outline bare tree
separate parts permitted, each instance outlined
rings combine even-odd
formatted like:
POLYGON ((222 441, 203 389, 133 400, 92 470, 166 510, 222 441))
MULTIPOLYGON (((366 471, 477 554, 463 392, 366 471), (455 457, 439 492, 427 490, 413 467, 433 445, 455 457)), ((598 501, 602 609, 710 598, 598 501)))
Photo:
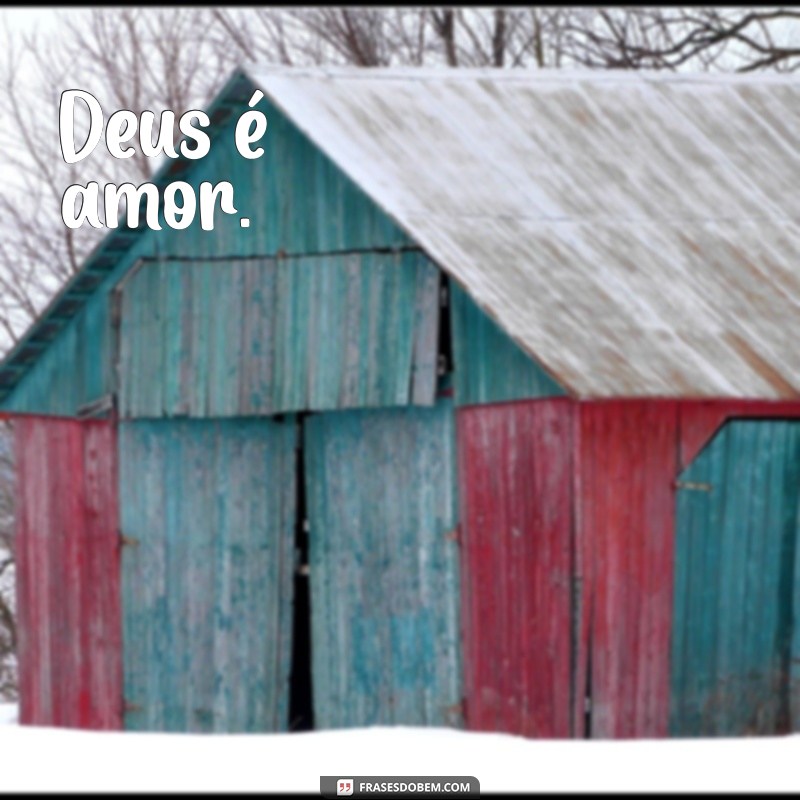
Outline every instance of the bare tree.
POLYGON ((558 9, 519 8, 469 9, 450 7, 405 7, 380 9, 357 8, 241 9, 216 8, 212 10, 221 44, 236 48, 244 60, 263 60, 292 66, 346 64, 364 67, 442 65, 453 67, 559 66, 558 37, 553 36, 566 12, 558 9))
POLYGON ((478 9, 456 7, 247 9, 215 8, 212 12, 220 42, 237 50, 244 59, 259 59, 290 65, 341 63, 366 66, 441 64, 452 67, 579 67, 629 69, 676 69, 749 71, 768 68, 787 71, 797 69, 800 52, 800 10, 788 8, 648 7, 593 8, 505 7, 478 9))
POLYGON ((741 72, 769 69, 794 72, 800 65, 800 10, 794 8, 642 7, 620 7, 605 9, 580 9, 571 14, 562 27, 563 47, 575 63, 592 68, 659 69, 675 70, 685 68, 700 70, 716 69, 741 72))
POLYGON ((17 635, 15 607, 13 520, 13 469, 10 430, 8 423, 0 423, 0 701, 15 701, 17 694, 16 665, 16 651, 17 635))
MULTIPOLYGON (((203 105, 224 80, 235 62, 234 56, 213 44, 208 15, 193 9, 124 9, 90 11, 78 21, 63 12, 59 35, 43 37, 34 34, 20 38, 6 29, 4 55, 0 67, 0 138, 7 172, 15 178, 0 188, 0 321, 6 347, 14 342, 58 287, 78 270, 81 262, 100 234, 87 226, 73 231, 61 223, 61 196, 68 185, 96 180, 102 182, 143 181, 150 177, 156 164, 138 151, 131 160, 114 160, 101 145, 82 162, 69 165, 60 157, 57 111, 62 90, 86 87, 97 97, 104 109, 155 110, 172 109, 178 118, 183 111, 203 105)), ((88 115, 78 121, 88 130, 88 115)))
POLYGON ((217 7, 211 10, 219 48, 234 48, 239 61, 258 60, 292 66, 347 64, 364 67, 403 65, 419 66, 427 61, 433 45, 430 36, 431 12, 425 8, 308 8, 288 9, 258 8, 254 9, 217 7))

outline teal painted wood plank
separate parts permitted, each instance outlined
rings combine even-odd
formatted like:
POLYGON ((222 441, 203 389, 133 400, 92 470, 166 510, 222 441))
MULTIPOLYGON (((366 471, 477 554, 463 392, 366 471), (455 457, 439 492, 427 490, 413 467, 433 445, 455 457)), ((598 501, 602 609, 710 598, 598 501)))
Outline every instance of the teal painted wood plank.
POLYGON ((449 281, 454 368, 455 403, 460 406, 532 398, 563 396, 566 392, 488 316, 483 312, 466 292, 453 281, 449 281))
MULTIPOLYGON (((800 535, 795 540, 793 592, 792 602, 793 624, 790 652, 790 704, 791 726, 793 732, 800 732, 800 535)), ((800 474, 795 474, 795 480, 800 481, 800 474)))
POLYGON ((436 390, 439 270, 419 252, 393 254, 361 254, 233 262, 161 262, 145 265, 125 283, 122 293, 120 380, 119 408, 123 418, 174 416, 209 417, 263 415, 308 410, 433 404, 436 390))
POLYGON ((440 307, 441 302, 440 293, 442 282, 441 271, 430 263, 423 267, 423 274, 418 282, 415 299, 414 346, 412 370, 412 402, 425 405, 429 398, 435 395, 438 372, 438 347, 440 307))
POLYGON ((673 639, 671 653, 671 733, 684 736, 775 734, 789 729, 791 708, 792 642, 798 640, 793 605, 796 601, 796 569, 800 496, 800 423, 787 421, 739 420, 727 423, 680 477, 682 486, 677 493, 673 639))
POLYGON ((452 534, 457 525, 453 408, 451 402, 440 402, 435 408, 336 412, 311 416, 305 422, 306 480, 310 528, 309 543, 312 620, 312 666, 316 728, 330 728, 385 724, 461 726, 462 677, 461 672, 458 544, 452 534))
MULTIPOLYGON (((78 406, 92 401, 114 389, 109 312, 109 291, 142 257, 171 256, 198 257, 272 256, 280 252, 303 254, 399 247, 414 244, 407 235, 289 121, 264 99, 261 106, 269 119, 264 156, 256 160, 243 159, 234 147, 235 112, 229 123, 220 126, 208 156, 193 163, 181 178, 197 188, 202 181, 230 181, 235 188, 235 204, 241 215, 251 217, 251 227, 241 229, 238 216, 218 215, 214 231, 202 231, 198 219, 186 230, 145 231, 136 236, 131 248, 119 256, 119 260, 73 320, 46 347, 0 406, 4 410, 73 415, 78 406)), ((173 393, 164 399, 172 413, 178 413, 178 400, 173 393)), ((215 313, 226 314, 229 310, 216 303, 215 313)))
MULTIPOLYGON (((166 415, 190 415, 191 408, 188 398, 196 395, 200 382, 196 377, 205 365, 194 365, 195 354, 204 338, 207 324, 204 316, 208 311, 204 289, 204 264, 199 264, 191 271, 176 270, 172 262, 162 261, 151 275, 149 265, 136 276, 143 284, 135 300, 153 308, 155 326, 152 337, 145 337, 142 346, 138 346, 138 337, 129 337, 128 330, 135 330, 135 313, 129 327, 123 310, 122 337, 137 354, 134 370, 121 369, 122 386, 126 375, 136 375, 136 368, 149 375, 154 383, 164 385, 163 403, 158 402, 158 388, 147 384, 134 386, 130 384, 138 405, 149 401, 153 416, 166 415), (152 297, 160 298, 162 305, 153 304, 152 297)), ((202 409, 206 401, 205 393, 201 393, 196 398, 196 406, 202 409)), ((237 309, 226 309, 233 316, 237 309)), ((215 301, 225 299, 217 295, 215 301)))
MULTIPOLYGON (((227 413, 234 413, 237 407, 250 414, 270 404, 272 387, 277 373, 276 358, 276 349, 273 344, 273 332, 277 285, 277 272, 273 270, 264 273, 259 262, 242 264, 240 271, 242 276, 237 287, 229 283, 229 290, 237 293, 237 301, 230 301, 238 308, 242 324, 240 328, 238 350, 233 352, 228 348, 228 367, 223 382, 230 387, 228 391, 229 401, 226 405, 227 413), (250 362, 250 369, 243 372, 241 389, 237 387, 237 352, 245 354, 250 362), (252 305, 252 313, 245 314, 243 308, 247 298, 252 305)), ((228 341, 233 341, 237 336, 230 336, 228 341)))
POLYGON ((126 728, 138 730, 217 732, 286 730, 288 722, 288 678, 290 665, 294 519, 295 515, 295 421, 291 417, 284 421, 232 419, 223 421, 181 420, 132 421, 120 423, 120 473, 121 525, 124 534, 139 541, 123 549, 122 582, 124 694, 130 708, 125 718, 126 728))

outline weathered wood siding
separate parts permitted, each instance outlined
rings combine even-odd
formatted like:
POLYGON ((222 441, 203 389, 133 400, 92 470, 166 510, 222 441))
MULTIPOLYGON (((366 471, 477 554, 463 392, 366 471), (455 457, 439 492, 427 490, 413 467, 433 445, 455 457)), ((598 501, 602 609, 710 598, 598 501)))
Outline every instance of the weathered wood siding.
POLYGON ((669 711, 669 651, 673 587, 672 574, 674 531, 674 480, 677 474, 678 434, 678 412, 676 402, 596 402, 578 405, 576 434, 576 577, 581 586, 580 601, 576 611, 579 630, 577 641, 575 685, 576 696, 590 696, 591 704, 588 725, 582 703, 576 703, 575 734, 601 738, 659 737, 667 735, 669 711))
POLYGON ((565 395, 564 390, 499 327, 454 280, 450 280, 452 346, 453 350, 455 398, 458 406, 501 402, 530 398, 556 397, 565 395))
POLYGON ((306 478, 310 527, 309 537, 312 622, 312 651, 315 727, 328 728, 374 725, 461 725, 461 664, 458 545, 456 541, 457 509, 453 408, 449 402, 440 402, 435 408, 370 411, 336 412, 312 416, 305 422, 306 478))
POLYGON ((791 696, 797 703, 797 665, 792 663, 798 632, 797 603, 798 502, 800 498, 800 422, 736 420, 726 424, 681 476, 677 498, 675 589, 671 659, 671 734, 681 736, 777 734, 791 729, 791 696))
POLYGON ((418 404, 433 405, 436 390, 440 276, 437 268, 417 251, 391 254, 374 253, 245 261, 199 262, 164 261, 144 265, 122 287, 119 411, 123 417, 266 415, 290 411, 418 404))
POLYGON ((16 515, 17 596, 19 642, 20 720, 22 724, 118 730, 122 723, 122 682, 117 514, 116 435, 112 423, 25 416, 14 421, 15 453, 17 474, 16 515))
POLYGON ((462 535, 462 592, 466 716, 469 729, 507 732, 532 737, 568 737, 571 731, 572 579, 572 530, 573 522, 572 447, 573 404, 562 399, 462 408, 457 411, 462 535))
POLYGON ((125 728, 137 730, 192 731, 279 731, 287 728, 294 551, 296 426, 292 417, 283 422, 234 419, 222 421, 188 420, 133 421, 120 423, 120 484, 122 533, 132 541, 123 549, 122 580, 125 728))
MULTIPOLYGON (((214 231, 202 231, 198 219, 184 231, 164 228, 160 231, 116 232, 120 244, 90 260, 73 293, 65 295, 65 304, 77 304, 81 309, 48 344, 43 328, 56 323, 41 324, 42 344, 34 337, 31 364, 10 394, 0 387, 1 405, 4 410, 70 415, 81 405, 93 401, 113 388, 109 291, 139 259, 168 256, 206 258, 257 256, 272 257, 282 251, 288 254, 319 254, 403 247, 414 243, 326 156, 275 107, 264 98, 259 106, 267 115, 269 126, 264 139, 265 156, 255 160, 242 159, 234 147, 235 112, 226 123, 214 123, 214 138, 209 155, 163 180, 184 180, 197 188, 202 181, 230 181, 234 187, 236 209, 251 220, 249 228, 241 228, 238 216, 218 215, 214 231), (87 291, 94 293, 84 300, 87 291)), ((225 307, 215 306, 215 314, 227 314, 225 307)))

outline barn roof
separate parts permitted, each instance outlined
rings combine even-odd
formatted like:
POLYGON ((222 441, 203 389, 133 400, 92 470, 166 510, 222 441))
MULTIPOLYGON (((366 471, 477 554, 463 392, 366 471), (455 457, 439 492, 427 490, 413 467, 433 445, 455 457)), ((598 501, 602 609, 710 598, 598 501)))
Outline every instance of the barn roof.
POLYGON ((800 153, 800 81, 795 77, 680 77, 627 72, 429 71, 326 70, 289 72, 255 68, 250 76, 318 145, 424 247, 528 353, 537 358, 563 386, 578 396, 721 396, 777 398, 800 395, 800 153))
MULTIPOLYGON (((800 80, 781 76, 679 76, 647 73, 468 70, 281 69, 256 67, 244 71, 296 125, 418 242, 515 340, 570 392, 580 397, 687 397, 720 396, 774 399, 800 396, 800 218, 800 162, 795 134, 800 128, 800 80)), ((214 104, 219 110, 247 100, 241 75, 231 81, 214 104)), ((0 384, 13 384, 15 363, 36 337, 27 336, 0 367, 0 384)), ((132 231, 112 233, 94 255, 113 259, 132 231)), ((60 318, 52 306, 35 328, 41 331, 60 318)), ((93 275, 91 257, 83 274, 93 275)))

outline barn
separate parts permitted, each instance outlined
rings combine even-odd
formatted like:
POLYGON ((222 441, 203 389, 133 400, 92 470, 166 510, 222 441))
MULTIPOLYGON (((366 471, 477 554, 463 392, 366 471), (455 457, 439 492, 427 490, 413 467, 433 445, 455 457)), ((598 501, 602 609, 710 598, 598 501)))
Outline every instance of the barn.
POLYGON ((295 730, 395 724, 462 727, 553 739, 775 734, 800 729, 800 358, 800 168, 794 131, 800 130, 800 86, 795 78, 474 70, 249 68, 235 72, 208 110, 215 138, 206 159, 170 161, 155 182, 231 180, 249 228, 226 216, 213 229, 113 229, 0 365, 0 407, 15 429, 21 719, 23 723, 107 729, 222 732, 295 730), (233 148, 233 127, 257 89, 269 124, 261 159, 245 160, 233 148))

